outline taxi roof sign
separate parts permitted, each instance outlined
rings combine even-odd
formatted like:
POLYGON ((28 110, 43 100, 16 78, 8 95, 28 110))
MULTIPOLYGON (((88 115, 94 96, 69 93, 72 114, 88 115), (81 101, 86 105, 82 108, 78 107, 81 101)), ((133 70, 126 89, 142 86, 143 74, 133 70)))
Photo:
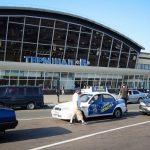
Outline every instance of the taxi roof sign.
POLYGON ((100 92, 108 92, 108 90, 106 86, 91 86, 84 89, 81 89, 81 93, 87 93, 100 92))

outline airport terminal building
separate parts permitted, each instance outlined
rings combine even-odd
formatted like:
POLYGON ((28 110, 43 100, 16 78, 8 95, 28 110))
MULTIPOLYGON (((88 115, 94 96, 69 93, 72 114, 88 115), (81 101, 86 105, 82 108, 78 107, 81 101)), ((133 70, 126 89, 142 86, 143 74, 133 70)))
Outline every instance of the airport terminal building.
POLYGON ((93 86, 106 86, 110 89, 119 89, 122 82, 123 82, 128 84, 129 88, 143 88, 150 89, 150 66, 146 69, 142 69, 139 64, 140 60, 141 50, 145 48, 124 35, 110 28, 98 23, 85 18, 65 13, 54 11, 33 8, 11 7, 0 7, 0 30, 1 28, 0 37, 0 85, 29 85, 42 86, 44 90, 56 90, 57 82, 60 81, 60 86, 64 86, 65 90, 71 90, 76 87, 93 86))

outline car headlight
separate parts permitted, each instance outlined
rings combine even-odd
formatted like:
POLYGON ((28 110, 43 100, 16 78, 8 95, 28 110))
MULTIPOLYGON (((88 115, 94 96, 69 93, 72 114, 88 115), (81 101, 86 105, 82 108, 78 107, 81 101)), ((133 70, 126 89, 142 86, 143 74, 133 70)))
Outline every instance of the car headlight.
POLYGON ((147 105, 143 102, 140 102, 140 105, 145 106, 147 105))
POLYGON ((69 108, 68 107, 64 107, 60 109, 64 111, 69 110, 69 108))
POLYGON ((146 106, 149 107, 150 107, 150 103, 147 103, 146 106))

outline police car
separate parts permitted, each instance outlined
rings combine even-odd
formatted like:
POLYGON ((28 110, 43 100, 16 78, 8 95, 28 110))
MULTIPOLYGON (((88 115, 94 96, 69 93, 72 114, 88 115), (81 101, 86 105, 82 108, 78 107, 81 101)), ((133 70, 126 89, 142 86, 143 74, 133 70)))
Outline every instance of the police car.
MULTIPOLYGON (((121 118, 126 111, 126 108, 125 103, 123 99, 118 99, 118 100, 111 94, 107 92, 94 92, 92 93, 86 93, 81 95, 81 100, 80 107, 83 114, 85 118, 87 118, 101 116, 111 115, 117 118, 121 118)), ((67 102, 56 105, 52 110, 51 113, 52 113, 52 117, 65 120, 69 120, 71 118, 72 110, 72 102, 67 102)))

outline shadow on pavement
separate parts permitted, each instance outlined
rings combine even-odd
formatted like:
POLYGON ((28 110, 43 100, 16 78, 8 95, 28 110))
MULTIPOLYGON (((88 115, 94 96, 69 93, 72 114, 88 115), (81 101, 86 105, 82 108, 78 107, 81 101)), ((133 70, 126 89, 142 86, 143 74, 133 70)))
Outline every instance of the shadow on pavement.
POLYGON ((141 115, 140 112, 138 112, 134 111, 136 112, 131 112, 125 113, 123 117, 119 118, 118 119, 113 117, 114 116, 103 116, 91 118, 87 118, 86 121, 89 123, 87 124, 91 124, 103 122, 109 122, 121 120, 124 120, 130 117, 131 118, 135 117, 136 116, 141 115))
POLYGON ((71 131, 64 128, 58 127, 50 127, 46 128, 39 128, 31 129, 15 130, 10 130, 6 131, 6 135, 0 134, 0 143, 5 143, 12 142, 21 141, 33 139, 43 138, 47 137, 60 135, 67 134, 71 133, 71 131))

